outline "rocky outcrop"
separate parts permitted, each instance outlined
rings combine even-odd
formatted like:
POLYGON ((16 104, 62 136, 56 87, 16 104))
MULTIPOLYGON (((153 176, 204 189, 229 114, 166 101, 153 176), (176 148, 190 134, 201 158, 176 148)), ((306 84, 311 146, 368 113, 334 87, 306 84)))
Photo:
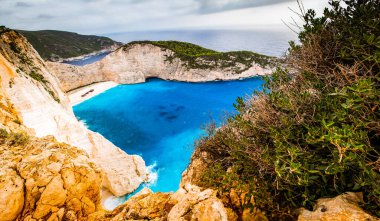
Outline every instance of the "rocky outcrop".
POLYGON ((180 185, 182 187, 188 184, 198 184, 201 179, 201 177, 204 171, 208 168, 209 164, 208 159, 210 154, 197 148, 194 152, 191 158, 191 162, 186 169, 182 174, 182 177, 180 185))
POLYGON ((201 60, 203 59, 198 57, 196 61, 200 67, 189 67, 186 62, 175 56, 175 52, 149 43, 137 43, 122 47, 108 55, 100 61, 81 67, 60 63, 48 62, 49 68, 55 72, 60 81, 64 91, 69 91, 82 86, 96 82, 107 81, 112 81, 122 84, 138 83, 143 82, 148 78, 156 77, 166 80, 170 80, 192 82, 199 82, 221 80, 232 80, 268 74, 273 70, 269 67, 265 67, 254 62, 248 65, 240 63, 235 64, 232 66, 224 65, 217 65, 213 68, 202 68, 205 64, 209 65, 209 61, 201 60))
POLYGON ((66 96, 61 89, 58 79, 46 68, 45 64, 36 52, 23 36, 12 30, 3 30, 1 33, 0 44, 0 57, 1 87, 4 92, 4 96, 6 100, 17 114, 18 117, 17 122, 33 130, 37 137, 42 137, 48 135, 53 135, 59 142, 63 142, 80 148, 86 151, 90 157, 105 173, 104 185, 114 194, 118 196, 124 195, 133 191, 146 179, 147 175, 145 164, 141 157, 127 154, 100 135, 89 130, 75 118, 66 96))
POLYGON ((204 190, 203 191, 198 187, 190 185, 186 185, 174 193, 153 193, 148 189, 144 189, 138 194, 134 196, 122 205, 109 212, 102 211, 91 216, 89 220, 107 220, 111 221, 122 220, 166 220, 170 221, 193 220, 209 220, 218 221, 237 220, 234 213, 224 208, 223 204, 219 199, 215 197, 216 192, 210 189, 204 190))
POLYGON ((297 221, 339 221, 356 220, 371 221, 380 220, 380 219, 373 217, 364 211, 359 206, 359 204, 363 204, 363 193, 356 193, 350 192, 338 196, 334 198, 323 198, 318 200, 315 206, 314 211, 310 211, 302 208, 297 221))
POLYGON ((15 220, 61 220, 64 218, 67 220, 83 220, 90 214, 100 209, 100 190, 102 182, 102 171, 92 162, 84 151, 66 144, 57 142, 54 137, 50 136, 42 138, 36 138, 24 131, 25 128, 21 125, 17 128, 9 126, 12 123, 3 123, 0 133, 0 220, 8 221, 15 220))
MULTIPOLYGON (((103 179, 110 179, 103 176, 104 168, 98 167, 84 150, 59 142, 52 136, 36 138, 33 130, 29 130, 21 124, 17 123, 18 115, 14 111, 0 83, 0 192, 0 220, 4 221, 21 220, 35 221, 40 220, 72 221, 77 220, 157 220, 236 220, 236 216, 232 211, 225 209, 222 202, 216 196, 216 192, 212 190, 202 190, 196 186, 186 185, 175 193, 153 193, 146 188, 113 211, 105 211, 100 204, 101 200, 101 190, 103 179)), ((92 142, 108 142, 102 136, 92 142)), ((123 162, 119 155, 113 156, 116 162, 123 162)), ((98 155, 110 154, 99 149, 98 155)), ((128 180, 119 184, 128 184, 128 180)), ((145 171, 136 171, 137 174, 145 171)))

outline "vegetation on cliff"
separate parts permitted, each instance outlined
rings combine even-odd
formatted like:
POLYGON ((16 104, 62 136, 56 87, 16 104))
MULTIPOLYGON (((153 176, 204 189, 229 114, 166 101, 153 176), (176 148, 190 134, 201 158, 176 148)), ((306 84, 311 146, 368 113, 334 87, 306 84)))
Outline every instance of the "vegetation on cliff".
POLYGON ((299 34, 300 46, 292 42, 287 59, 288 69, 278 68, 266 81, 263 92, 258 92, 248 100, 238 99, 235 106, 239 114, 229 118, 227 124, 217 130, 212 125, 209 129, 209 134, 198 142, 196 153, 197 157, 208 156, 202 159, 207 166, 201 177, 195 182, 200 186, 218 189, 220 197, 238 212, 248 208, 265 212, 268 218, 278 220, 291 220, 297 218, 296 209, 300 207, 312 208, 318 198, 335 196, 347 191, 364 192, 364 208, 376 216, 380 216, 380 88, 379 80, 380 64, 380 5, 378 0, 346 0, 342 1, 330 0, 330 9, 325 9, 323 17, 316 17, 314 10, 305 11, 301 6, 301 16, 305 22, 302 30, 299 34), (246 199, 240 204, 234 204, 232 195, 243 194, 246 199))
POLYGON ((122 43, 116 42, 109 38, 91 35, 82 35, 75 33, 71 32, 51 30, 33 31, 29 31, 19 30, 20 33, 24 35, 33 46, 36 49, 43 59, 48 60, 57 60, 61 58, 68 58, 75 57, 91 53, 112 47, 113 46, 120 46, 122 43))
POLYGON ((174 53, 166 58, 168 62, 172 62, 176 58, 178 58, 186 64, 188 68, 201 69, 227 68, 231 68, 236 69, 236 73, 240 73, 252 67, 253 63, 256 63, 262 66, 262 67, 273 66, 277 60, 276 58, 248 51, 217 52, 213 50, 207 49, 197 45, 185 42, 173 41, 136 41, 128 43, 123 47, 126 49, 132 45, 141 44, 150 44, 161 48, 164 50, 169 50, 174 53))
MULTIPOLYGON (((52 97, 53 97, 59 104, 60 100, 54 90, 50 84, 45 78, 43 74, 39 65, 44 65, 40 58, 35 56, 33 53, 30 53, 32 47, 30 45, 24 37, 18 32, 14 30, 7 28, 4 26, 0 26, 0 48, 1 48, 0 52, 10 63, 15 64, 16 69, 17 73, 22 74, 26 77, 30 77, 39 82, 52 97)), ((12 87, 14 81, 10 81, 8 86, 12 87)))

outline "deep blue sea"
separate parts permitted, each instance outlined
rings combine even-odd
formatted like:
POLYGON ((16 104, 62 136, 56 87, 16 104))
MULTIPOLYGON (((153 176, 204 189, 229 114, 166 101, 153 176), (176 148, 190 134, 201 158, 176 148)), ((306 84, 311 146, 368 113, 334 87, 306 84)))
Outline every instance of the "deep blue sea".
POLYGON ((194 143, 204 132, 201 128, 213 120, 217 123, 222 122, 227 113, 232 114, 234 110, 232 105, 238 96, 244 97, 251 94, 253 90, 261 90, 263 81, 258 77, 244 80, 223 82, 194 83, 172 82, 156 79, 150 79, 145 83, 130 85, 120 85, 105 92, 74 107, 74 112, 78 119, 84 122, 90 129, 100 133, 108 139, 128 153, 141 155, 147 164, 151 166, 157 176, 152 183, 146 184, 154 191, 174 191, 178 189, 182 173, 188 165, 194 147, 194 143))
MULTIPOLYGON (((261 90, 263 81, 259 77, 237 81, 198 83, 170 82, 157 79, 151 79, 144 83, 132 85, 120 85, 73 107, 75 115, 87 125, 90 129, 100 133, 128 153, 141 155, 152 170, 151 183, 145 184, 139 187, 148 186, 154 191, 174 191, 178 189, 182 173, 189 163, 194 147, 194 142, 204 134, 202 128, 212 120, 220 124, 226 115, 234 113, 233 104, 238 96, 251 95, 253 90, 261 90)), ((136 40, 173 40, 186 41, 219 51, 244 50, 249 50, 268 55, 277 56, 283 55, 288 47, 288 40, 294 40, 294 35, 285 31, 240 31, 236 30, 230 31, 209 31, 203 30, 193 31, 166 31, 121 33, 107 35, 115 40, 125 43, 136 40)), ((102 59, 103 54, 71 63, 75 65, 84 65, 102 59)))

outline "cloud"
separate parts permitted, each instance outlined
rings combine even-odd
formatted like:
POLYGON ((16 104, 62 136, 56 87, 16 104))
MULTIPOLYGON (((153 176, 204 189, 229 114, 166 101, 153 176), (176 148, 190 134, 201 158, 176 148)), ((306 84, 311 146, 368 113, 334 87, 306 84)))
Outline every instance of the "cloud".
POLYGON ((15 6, 18 7, 30 7, 33 5, 25 2, 16 2, 15 6))
POLYGON ((41 20, 49 19, 53 19, 55 16, 50 15, 46 14, 39 14, 37 17, 37 19, 43 19, 41 20))
MULTIPOLYGON (((203 28, 249 28, 268 25, 282 24, 281 19, 286 19, 290 17, 288 7, 296 5, 296 0, 64 0, 18 0, 0 0, 1 4, 0 13, 0 21, 5 25, 17 29, 37 30, 50 29, 73 31, 85 34, 96 34, 120 32, 126 31, 203 28)), ((325 6, 324 2, 314 0, 304 0, 304 3, 308 3, 312 8, 325 6)))
POLYGON ((284 2, 295 2, 292 0, 195 0, 200 3, 198 4, 200 5, 199 10, 202 13, 208 13, 224 11, 243 8, 257 7, 260 6, 276 4, 284 2))

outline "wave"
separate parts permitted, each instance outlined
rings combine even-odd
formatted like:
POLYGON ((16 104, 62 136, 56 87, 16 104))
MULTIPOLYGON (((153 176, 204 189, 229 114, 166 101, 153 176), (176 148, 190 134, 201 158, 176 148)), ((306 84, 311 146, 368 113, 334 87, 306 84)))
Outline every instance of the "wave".
POLYGON ((159 170, 156 170, 157 164, 157 163, 155 160, 154 163, 151 165, 147 166, 148 178, 147 183, 144 184, 145 187, 148 187, 155 186, 157 183, 159 172, 159 170))

